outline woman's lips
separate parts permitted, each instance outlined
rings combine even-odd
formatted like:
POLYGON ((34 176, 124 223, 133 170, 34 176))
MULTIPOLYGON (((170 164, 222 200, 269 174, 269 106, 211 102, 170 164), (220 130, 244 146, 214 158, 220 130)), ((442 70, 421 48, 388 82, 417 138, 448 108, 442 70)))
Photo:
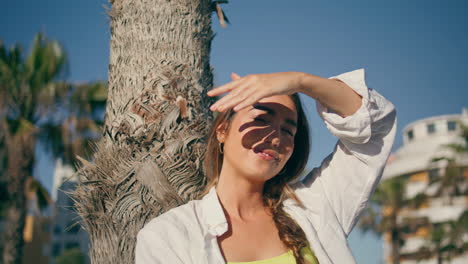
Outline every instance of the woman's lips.
POLYGON ((263 159, 264 160, 269 161, 274 160, 276 159, 272 156, 266 153, 262 152, 259 152, 255 153, 254 151, 255 155, 256 155, 263 159))

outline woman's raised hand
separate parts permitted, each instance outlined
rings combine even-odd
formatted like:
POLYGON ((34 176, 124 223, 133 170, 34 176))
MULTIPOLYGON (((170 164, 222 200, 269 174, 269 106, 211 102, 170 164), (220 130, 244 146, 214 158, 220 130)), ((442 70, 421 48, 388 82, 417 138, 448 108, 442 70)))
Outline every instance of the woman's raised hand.
POLYGON ((209 110, 221 112, 233 107, 236 112, 248 106, 252 105, 263 98, 275 95, 289 95, 300 91, 300 77, 302 73, 298 72, 278 72, 280 73, 253 74, 242 77, 234 73, 231 74, 232 81, 228 83, 211 90, 206 94, 209 96, 214 96, 228 92, 230 92, 212 105, 209 110))

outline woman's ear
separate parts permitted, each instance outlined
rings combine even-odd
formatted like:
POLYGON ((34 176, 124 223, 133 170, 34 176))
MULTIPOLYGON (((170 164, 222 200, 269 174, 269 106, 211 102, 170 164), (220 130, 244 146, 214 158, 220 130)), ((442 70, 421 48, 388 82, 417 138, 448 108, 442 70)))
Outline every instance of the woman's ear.
POLYGON ((217 126, 216 130, 216 134, 218 141, 222 143, 225 140, 226 136, 226 122, 223 122, 217 126))

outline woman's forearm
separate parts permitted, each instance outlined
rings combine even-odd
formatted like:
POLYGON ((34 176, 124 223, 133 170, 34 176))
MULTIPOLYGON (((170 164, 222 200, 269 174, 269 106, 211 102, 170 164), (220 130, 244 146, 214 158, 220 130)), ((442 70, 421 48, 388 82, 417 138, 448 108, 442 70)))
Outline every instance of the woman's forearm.
POLYGON ((329 79, 314 75, 300 72, 298 72, 299 76, 299 92, 303 93, 315 99, 332 111, 343 117, 351 115, 359 109, 362 103, 362 97, 346 84, 343 82, 336 79, 329 79))

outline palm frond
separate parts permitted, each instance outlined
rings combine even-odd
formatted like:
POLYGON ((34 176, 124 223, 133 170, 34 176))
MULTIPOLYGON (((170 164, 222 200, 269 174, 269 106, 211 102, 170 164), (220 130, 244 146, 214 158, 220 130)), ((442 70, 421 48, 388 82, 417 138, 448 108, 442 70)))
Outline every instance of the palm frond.
POLYGON ((221 0, 219 1, 213 1, 211 6, 212 12, 215 12, 222 27, 224 28, 226 27, 226 23, 229 24, 230 24, 230 22, 225 13, 222 9, 220 5, 223 4, 227 4, 228 2, 229 1, 221 0))
POLYGON ((31 177, 31 179, 28 185, 28 191, 34 193, 37 198, 38 206, 41 210, 46 208, 46 207, 52 203, 52 200, 48 192, 44 186, 36 179, 31 177))

